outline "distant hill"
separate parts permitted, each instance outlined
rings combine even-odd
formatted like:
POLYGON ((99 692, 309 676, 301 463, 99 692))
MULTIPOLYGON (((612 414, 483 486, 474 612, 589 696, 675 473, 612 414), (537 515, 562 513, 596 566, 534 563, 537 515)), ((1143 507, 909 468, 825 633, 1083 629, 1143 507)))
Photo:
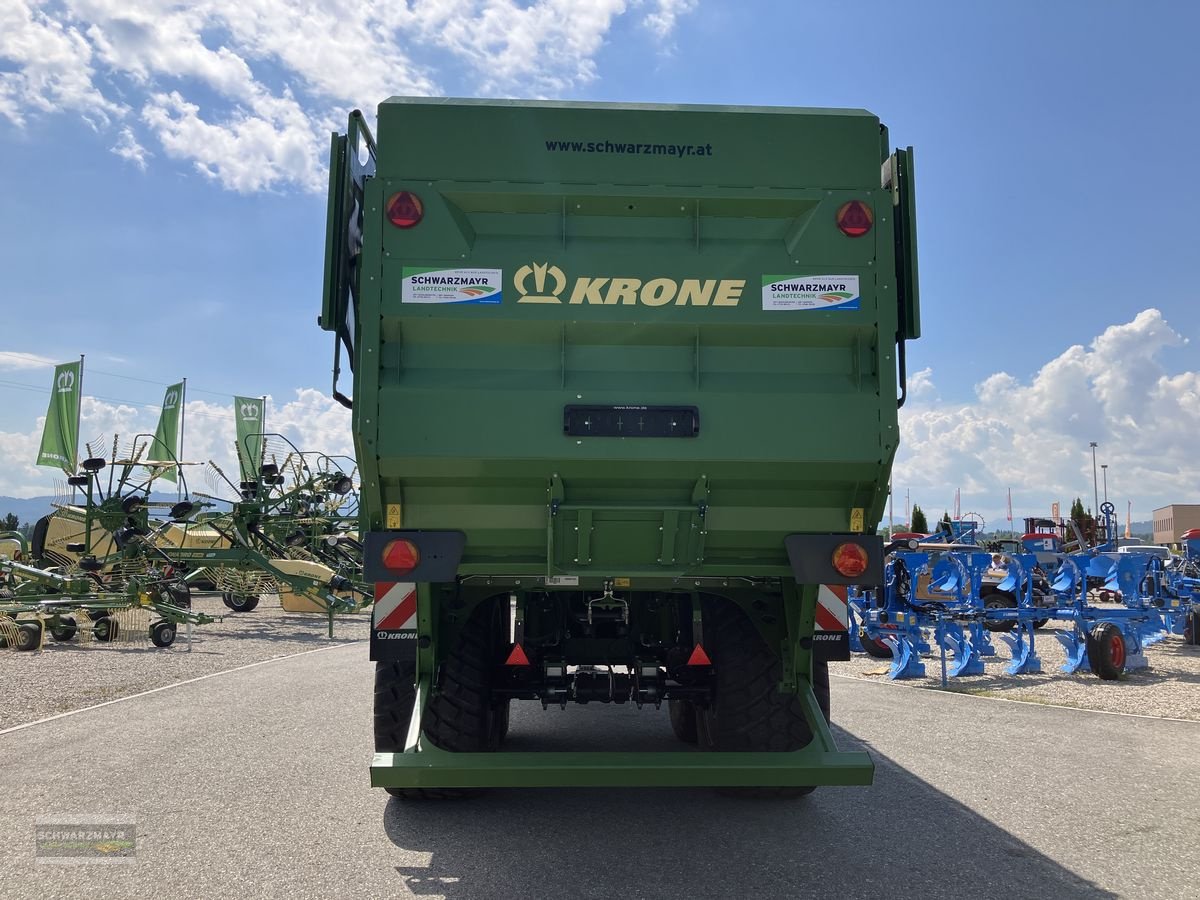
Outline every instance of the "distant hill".
MULTIPOLYGON (((10 513, 15 513, 22 524, 32 524, 52 511, 55 498, 49 495, 29 498, 19 498, 0 496, 0 518, 10 513)), ((172 501, 176 500, 176 495, 156 492, 151 495, 151 499, 155 501, 172 501)))
POLYGON ((27 498, 16 498, 4 496, 0 496, 0 517, 6 516, 11 513, 16 514, 22 524, 32 523, 52 510, 54 497, 50 496, 27 498))

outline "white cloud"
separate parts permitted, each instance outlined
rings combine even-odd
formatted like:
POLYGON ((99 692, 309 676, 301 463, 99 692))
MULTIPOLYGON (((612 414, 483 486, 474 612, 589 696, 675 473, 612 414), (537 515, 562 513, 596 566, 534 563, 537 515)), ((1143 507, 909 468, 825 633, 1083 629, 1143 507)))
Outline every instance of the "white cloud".
POLYGON ((30 369, 55 366, 59 361, 26 352, 0 350, 0 370, 15 370, 30 369))
POLYGON ((252 112, 240 112, 222 122, 205 121, 198 106, 174 91, 168 94, 153 94, 142 111, 142 118, 158 138, 166 154, 173 158, 192 161, 195 170, 235 191, 250 192, 272 189, 287 181, 314 192, 328 184, 322 162, 318 156, 311 123, 300 105, 292 97, 276 98, 263 94, 255 100, 252 112))
MULTIPOLYGON (((596 78, 595 58, 616 21, 640 0, 413 0, 407 4, 377 0, 317 0, 299 6, 286 0, 200 0, 186 5, 175 0, 67 0, 52 6, 42 0, 12 0, 0 9, 0 60, 15 64, 16 72, 0 72, 0 115, 22 125, 29 111, 75 110, 104 126, 116 118, 121 131, 113 151, 142 168, 147 163, 140 128, 150 132, 168 158, 186 161, 224 187, 241 192, 284 189, 323 190, 328 134, 353 106, 371 110, 379 101, 395 94, 426 95, 440 93, 439 72, 468 82, 476 93, 539 96, 565 93, 596 78)), ((694 9, 696 0, 654 0, 641 25, 662 40, 672 31, 679 17, 694 9)))
POLYGON ((76 111, 92 124, 108 124, 110 117, 121 117, 123 106, 106 98, 94 83, 93 48, 84 35, 57 10, 48 10, 43 0, 6 0, 0 6, 0 58, 16 65, 16 71, 0 71, 0 115, 19 125, 23 124, 29 109, 45 112, 76 111))
POLYGON ((932 515, 952 509, 955 490, 962 489, 962 512, 979 511, 990 524, 1003 524, 1006 490, 1012 487, 1015 517, 1049 514, 1051 502, 1061 501, 1064 512, 1075 497, 1094 507, 1090 442, 1097 441, 1097 462, 1108 464, 1108 495, 1123 520, 1127 500, 1132 500, 1134 519, 1147 519, 1152 509, 1174 502, 1195 502, 1200 478, 1200 455, 1196 451, 1200 425, 1200 370, 1169 375, 1161 362, 1162 351, 1187 343, 1155 309, 1146 309, 1129 322, 1108 327, 1087 346, 1074 345, 1043 366, 1027 384, 1002 371, 977 383, 975 402, 947 406, 938 400, 933 369, 916 373, 910 383, 910 402, 901 412, 902 442, 893 477, 897 496, 911 491, 911 499, 932 515))
POLYGON ((143 171, 147 168, 147 156, 151 155, 138 141, 130 127, 124 126, 121 131, 116 144, 110 149, 116 155, 135 165, 139 169, 143 171))
POLYGON ((660 38, 666 38, 674 29, 679 18, 691 12, 696 6, 699 0, 654 0, 651 11, 644 18, 644 24, 660 38))

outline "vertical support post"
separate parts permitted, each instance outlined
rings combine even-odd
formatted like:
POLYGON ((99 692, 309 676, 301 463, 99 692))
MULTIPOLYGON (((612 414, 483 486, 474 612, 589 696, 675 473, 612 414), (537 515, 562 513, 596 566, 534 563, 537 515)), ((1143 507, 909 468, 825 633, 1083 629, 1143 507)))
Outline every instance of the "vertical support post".
POLYGON ((417 584, 417 627, 418 635, 416 661, 416 673, 419 680, 431 685, 436 663, 434 658, 435 634, 436 625, 433 614, 433 584, 423 582, 417 584))
MULTIPOLYGON (((180 415, 178 439, 176 462, 178 463, 183 459, 184 451, 184 441, 186 418, 186 376, 182 381, 182 385, 180 401, 180 415)), ((177 465, 176 470, 177 499, 181 501, 183 497, 183 490, 184 480, 181 466, 177 465)))
POLYGON ((786 579, 783 584, 783 604, 787 633, 784 645, 781 649, 782 675, 780 690, 791 693, 802 692, 800 682, 805 682, 810 690, 812 681, 812 637, 815 626, 815 610, 817 605, 818 585, 799 585, 786 579))

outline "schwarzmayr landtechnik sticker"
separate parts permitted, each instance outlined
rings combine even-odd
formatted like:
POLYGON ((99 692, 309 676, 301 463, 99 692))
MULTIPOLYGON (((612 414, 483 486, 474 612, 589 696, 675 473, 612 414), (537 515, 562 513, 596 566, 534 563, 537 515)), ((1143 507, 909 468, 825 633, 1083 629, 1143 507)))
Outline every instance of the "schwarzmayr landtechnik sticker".
POLYGON ((855 275, 798 275, 794 276, 763 276, 762 303, 764 310, 851 310, 860 308, 859 276, 855 275))
POLYGON ((447 269, 416 267, 403 267, 401 302, 406 303, 437 304, 500 304, 502 300, 502 269, 447 269))

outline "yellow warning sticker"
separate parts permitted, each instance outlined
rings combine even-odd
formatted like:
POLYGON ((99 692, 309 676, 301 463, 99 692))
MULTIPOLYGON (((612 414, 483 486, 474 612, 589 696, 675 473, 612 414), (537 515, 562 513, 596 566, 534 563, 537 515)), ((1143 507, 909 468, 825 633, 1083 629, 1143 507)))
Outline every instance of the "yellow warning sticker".
POLYGON ((399 529, 402 527, 401 504, 397 503, 388 503, 386 509, 386 529, 399 529))
POLYGON ((862 533, 864 530, 864 508, 852 508, 850 515, 850 531, 856 533, 862 533))
POLYGON ((631 579, 626 577, 615 577, 613 583, 615 588, 631 588, 631 579))

